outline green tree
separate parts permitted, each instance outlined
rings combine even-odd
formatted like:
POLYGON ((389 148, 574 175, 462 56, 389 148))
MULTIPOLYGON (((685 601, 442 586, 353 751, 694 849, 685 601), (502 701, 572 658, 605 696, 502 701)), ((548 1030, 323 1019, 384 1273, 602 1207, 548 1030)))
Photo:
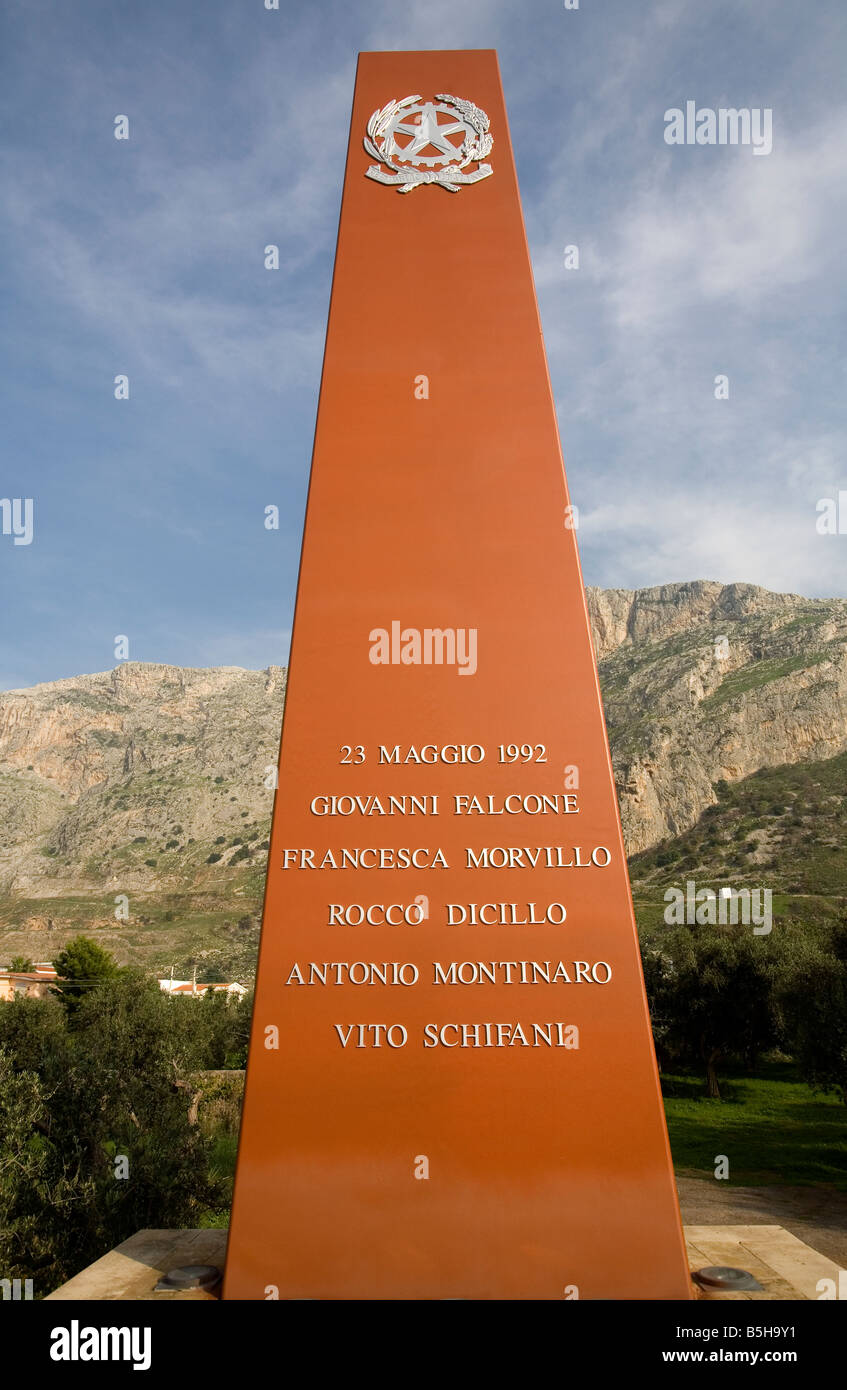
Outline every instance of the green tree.
MULTIPOLYGON (((57 1268, 49 1237, 43 1228, 50 1200, 51 1158, 49 1143, 45 1136, 47 1091, 37 1072, 20 1068, 6 1047, 0 1045, 0 1266, 5 1277, 38 1279, 45 1274, 51 1288, 62 1273, 57 1268)), ((17 1006, 11 1003, 3 1008, 11 1010, 17 1006)), ((39 1287, 37 1293, 50 1291, 39 1287)))
POLYGON ((61 999, 69 1014, 73 1014, 86 994, 106 980, 117 976, 119 968, 113 956, 92 939, 83 935, 79 935, 66 945, 53 962, 59 978, 54 991, 61 999))
POLYGON ((197 983, 202 984, 225 983, 227 981, 221 966, 211 963, 201 968, 198 972, 197 977, 197 983))
POLYGON ((224 1065, 229 1068, 242 1069, 246 1067, 252 1020, 254 1001, 254 993, 251 991, 239 1000, 234 1001, 234 1006, 231 1016, 230 1052, 224 1065))
POLYGON ((17 955, 12 958, 9 969, 14 972, 18 972, 27 973, 33 971, 33 961, 29 958, 21 955, 17 955))
POLYGON ((784 1044, 793 1054, 803 1077, 813 1088, 838 1095, 847 1105, 847 916, 843 916, 826 935, 809 933, 795 941, 791 953, 782 964, 776 980, 784 1044))
POLYGON ((221 992, 207 991, 202 1000, 195 1004, 195 1026, 202 1057, 201 1067, 210 1070, 241 1068, 245 1065, 252 1004, 221 992))
POLYGON ((662 940, 661 950, 646 948, 643 952, 645 978, 657 1042, 671 1053, 699 1063, 704 1067, 709 1097, 720 1099, 717 1065, 734 1056, 751 1066, 759 1053, 777 1042, 778 1022, 772 979, 772 951, 767 938, 753 936, 749 928, 716 929, 700 926, 678 928, 662 940))
POLYGON ((67 1037, 64 1012, 53 998, 36 999, 20 996, 0 1007, 0 1046, 6 1049, 12 1065, 16 1070, 31 1069, 49 1086, 56 1072, 60 1072, 66 1063, 67 1037))
POLYGON ((50 1001, 16 1001, 0 1009, 0 1267, 12 1277, 35 1277, 42 1294, 143 1227, 194 1227, 207 1207, 220 1205, 225 1196, 220 1180, 210 1176, 211 1142, 196 1121, 198 1042, 188 1014, 168 999, 152 979, 130 969, 101 979, 97 987, 80 994, 72 1017, 50 1001))

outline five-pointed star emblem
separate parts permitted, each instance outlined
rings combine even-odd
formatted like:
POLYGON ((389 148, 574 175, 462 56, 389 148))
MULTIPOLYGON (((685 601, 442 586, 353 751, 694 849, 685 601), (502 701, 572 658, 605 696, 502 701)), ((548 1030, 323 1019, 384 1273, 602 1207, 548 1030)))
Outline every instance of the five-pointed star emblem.
POLYGON ((455 121, 439 125, 437 108, 433 102, 426 102, 417 121, 399 122, 395 128, 395 132, 412 135, 413 139, 405 148, 397 147, 405 158, 423 152, 429 145, 446 155, 455 156, 460 148, 448 140, 447 135, 460 133, 465 134, 466 130, 463 121, 455 121))

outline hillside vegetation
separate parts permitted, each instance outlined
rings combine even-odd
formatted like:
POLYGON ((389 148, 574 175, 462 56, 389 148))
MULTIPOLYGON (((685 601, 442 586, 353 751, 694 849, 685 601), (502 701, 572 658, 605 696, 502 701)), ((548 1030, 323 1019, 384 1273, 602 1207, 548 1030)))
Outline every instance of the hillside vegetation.
MULTIPOLYGON (((78 930, 92 931, 121 960, 185 976, 194 968, 248 981, 254 968, 286 678, 283 667, 192 669, 126 662, 113 670, 0 694, 0 963, 14 955, 50 960, 78 930)), ((692 876, 701 883, 772 886, 775 910, 830 912, 846 891, 842 791, 847 755, 847 600, 810 600, 756 588, 699 581, 636 591, 588 589, 587 593, 626 841, 630 851, 639 922, 646 930, 660 921, 664 888, 692 876)))

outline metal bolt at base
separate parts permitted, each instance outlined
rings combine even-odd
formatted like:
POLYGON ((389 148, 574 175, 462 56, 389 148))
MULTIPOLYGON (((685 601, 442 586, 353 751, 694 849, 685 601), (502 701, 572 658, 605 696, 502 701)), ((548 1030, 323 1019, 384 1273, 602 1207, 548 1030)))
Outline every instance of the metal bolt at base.
POLYGON ((754 1276, 747 1271, 729 1266, 710 1266, 694 1272, 692 1277, 702 1288, 729 1291, 763 1291, 763 1287, 754 1276))
POLYGON ((219 1283, 222 1277, 222 1272, 218 1267, 209 1265, 188 1265, 174 1268, 166 1273, 155 1286, 154 1291, 171 1291, 197 1289, 209 1291, 219 1283))

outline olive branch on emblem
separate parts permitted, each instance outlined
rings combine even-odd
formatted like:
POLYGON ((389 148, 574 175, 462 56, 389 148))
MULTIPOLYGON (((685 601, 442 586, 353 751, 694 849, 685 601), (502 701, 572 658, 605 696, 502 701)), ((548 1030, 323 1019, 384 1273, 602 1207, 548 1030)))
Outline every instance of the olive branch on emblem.
POLYGON ((437 171, 398 166, 388 154, 389 134, 400 113, 422 101, 419 94, 388 102, 384 107, 375 111, 368 122, 363 144, 367 153, 380 162, 365 171, 367 177, 396 186, 398 192, 405 193, 424 183, 436 183, 451 192, 457 192, 463 184, 476 182, 492 174, 491 166, 481 163, 491 151, 493 139, 489 132, 490 121, 486 113, 471 102, 444 93, 436 95, 435 100, 452 106, 471 130, 466 130, 462 146, 455 149, 456 161, 437 171), (462 173, 471 162, 479 166, 473 174, 462 173), (386 175, 385 168, 395 177, 386 175))
POLYGON ((385 138, 389 125, 398 112, 419 102, 421 95, 414 95, 403 99, 390 101, 380 110, 374 112, 367 125, 367 134, 363 141, 365 150, 395 173, 399 172, 384 153, 385 138), (376 141, 382 141, 381 146, 377 145, 376 141))
POLYGON ((490 152, 493 145, 493 137, 488 133, 490 121, 486 113, 471 102, 446 94, 436 94, 436 99, 453 105, 473 128, 477 137, 475 141, 466 136, 461 152, 463 156, 461 167, 464 168, 469 163, 483 160, 490 152))

